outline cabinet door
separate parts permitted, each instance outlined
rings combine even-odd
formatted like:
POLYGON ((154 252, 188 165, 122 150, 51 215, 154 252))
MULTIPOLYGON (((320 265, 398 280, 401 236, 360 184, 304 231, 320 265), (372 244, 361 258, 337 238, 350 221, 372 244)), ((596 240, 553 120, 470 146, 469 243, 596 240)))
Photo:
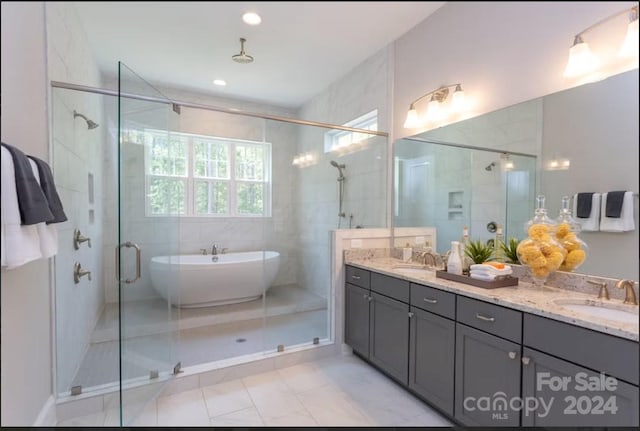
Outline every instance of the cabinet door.
POLYGON ((408 385, 408 352, 409 330, 409 308, 408 304, 372 292, 370 323, 370 358, 371 362, 402 383, 408 385))
POLYGON ((638 406, 640 401, 637 387, 610 377, 602 383, 607 378, 598 373, 568 362, 525 347, 523 351, 523 397, 533 408, 522 412, 522 426, 570 426, 574 427, 599 426, 609 427, 618 426, 638 426, 638 406))
POLYGON ((369 290, 347 283, 345 290, 345 343, 351 346, 355 351, 368 358, 369 356, 369 307, 370 299, 369 290))
POLYGON ((455 418, 464 425, 483 426, 519 426, 520 411, 509 407, 510 401, 520 397, 520 345, 461 324, 456 323, 456 351, 455 418))
POLYGON ((455 322, 435 314, 411 307, 412 317, 410 321, 409 366, 409 387, 424 398, 448 414, 453 416, 454 392, 455 322))

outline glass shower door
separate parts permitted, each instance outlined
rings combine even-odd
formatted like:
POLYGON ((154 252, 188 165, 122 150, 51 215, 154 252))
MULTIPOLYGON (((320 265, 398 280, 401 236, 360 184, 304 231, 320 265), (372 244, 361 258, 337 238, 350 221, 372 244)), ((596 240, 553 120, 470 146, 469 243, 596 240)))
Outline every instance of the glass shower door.
POLYGON ((152 257, 167 256, 163 276, 167 281, 169 293, 177 284, 178 271, 170 264, 179 253, 179 218, 186 205, 186 180, 180 175, 187 170, 184 148, 170 137, 171 124, 177 117, 169 100, 125 65, 119 62, 118 125, 119 140, 118 169, 118 246, 116 250, 116 270, 119 283, 120 425, 132 424, 150 401, 154 399, 167 381, 179 371, 180 365, 177 355, 179 309, 158 295, 152 281, 152 257))

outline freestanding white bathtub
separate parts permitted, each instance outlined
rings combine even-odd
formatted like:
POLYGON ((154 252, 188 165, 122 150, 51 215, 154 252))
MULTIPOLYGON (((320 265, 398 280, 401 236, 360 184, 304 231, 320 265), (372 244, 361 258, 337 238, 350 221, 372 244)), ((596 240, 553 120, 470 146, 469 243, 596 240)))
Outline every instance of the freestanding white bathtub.
POLYGON ((183 308, 194 308, 236 303, 258 299, 272 284, 278 272, 280 257, 279 253, 274 251, 256 251, 250 252, 219 254, 216 261, 212 255, 191 255, 157 256, 152 258, 150 264, 150 274, 153 289, 173 306, 183 308))

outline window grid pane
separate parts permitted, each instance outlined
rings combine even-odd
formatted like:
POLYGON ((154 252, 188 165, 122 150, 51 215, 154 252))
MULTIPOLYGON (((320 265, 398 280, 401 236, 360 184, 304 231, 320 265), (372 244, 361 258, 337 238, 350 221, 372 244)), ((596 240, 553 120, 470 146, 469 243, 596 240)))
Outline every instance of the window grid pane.
POLYGON ((174 135, 153 134, 149 133, 148 136, 149 142, 150 160, 149 173, 155 175, 159 175, 187 177, 187 141, 174 135))
POLYGON ((194 144, 194 153, 195 163, 194 176, 204 178, 229 179, 229 145, 221 142, 214 142, 202 140, 196 140, 194 144))
POLYGON ((177 178, 157 176, 151 176, 148 183, 149 189, 148 198, 150 215, 178 215, 185 214, 186 204, 185 205, 186 195, 186 180, 177 178))
POLYGON ((235 153, 235 178, 239 180, 264 180, 264 150, 263 146, 249 145, 236 144, 235 153))
POLYGON ((264 190, 265 188, 264 183, 246 182, 238 182, 236 195, 237 197, 237 210, 238 214, 247 215, 264 215, 264 190))
POLYGON ((223 215, 229 213, 229 198, 228 194, 229 187, 228 182, 199 180, 195 182, 195 210, 197 215, 223 215))

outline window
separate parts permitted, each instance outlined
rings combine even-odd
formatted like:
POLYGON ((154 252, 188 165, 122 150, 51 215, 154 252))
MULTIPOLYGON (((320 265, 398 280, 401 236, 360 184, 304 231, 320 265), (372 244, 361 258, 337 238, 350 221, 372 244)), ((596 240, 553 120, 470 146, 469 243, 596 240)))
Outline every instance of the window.
MULTIPOLYGON (((364 133, 339 130, 333 130, 325 133, 324 153, 325 153, 345 148, 354 144, 357 144, 372 136, 372 135, 364 133)), ((377 131, 377 109, 370 112, 343 125, 343 126, 348 127, 373 131, 377 131)))
MULTIPOLYGON (((142 138, 147 144, 145 148, 146 196, 146 211, 148 216, 165 216, 176 215, 213 217, 218 216, 235 217, 250 216, 257 217, 270 216, 271 210, 270 199, 271 143, 238 140, 173 132, 152 131, 146 130, 142 138)), ((141 141, 139 135, 136 141, 141 141)))

